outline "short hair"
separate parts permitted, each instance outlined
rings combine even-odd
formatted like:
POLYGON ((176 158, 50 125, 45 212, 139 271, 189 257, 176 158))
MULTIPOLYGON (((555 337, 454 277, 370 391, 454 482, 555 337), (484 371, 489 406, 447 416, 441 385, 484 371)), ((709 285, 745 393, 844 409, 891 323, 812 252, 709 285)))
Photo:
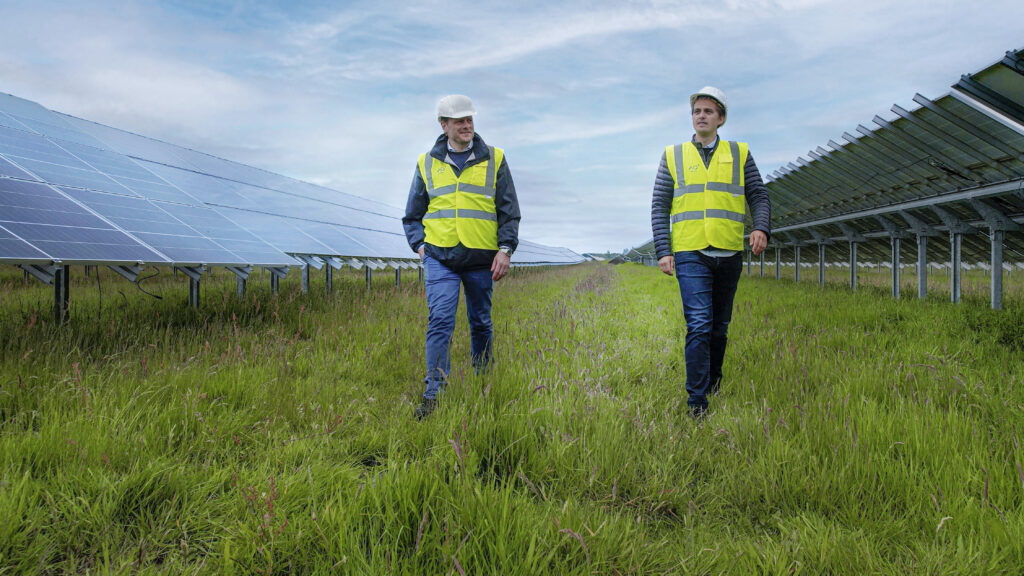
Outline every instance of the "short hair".
POLYGON ((711 96, 702 94, 695 98, 691 107, 691 114, 697 102, 703 99, 707 99, 713 102, 717 108, 718 112, 720 116, 725 116, 725 110, 722 104, 715 98, 711 96))

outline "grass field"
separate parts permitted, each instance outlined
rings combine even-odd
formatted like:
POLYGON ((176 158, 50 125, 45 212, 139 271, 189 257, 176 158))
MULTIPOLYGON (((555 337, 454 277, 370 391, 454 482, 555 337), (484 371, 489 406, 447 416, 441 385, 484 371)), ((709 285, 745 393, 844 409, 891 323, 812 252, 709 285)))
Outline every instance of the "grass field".
POLYGON ((487 376, 472 375, 464 313, 457 326, 450 383, 437 412, 419 424, 411 416, 422 389, 426 307, 420 285, 381 274, 369 290, 358 273, 337 276, 330 296, 319 283, 305 296, 290 276, 275 297, 259 279, 239 302, 230 273, 204 278, 201 310, 186 307, 187 283, 166 273, 141 284, 153 299, 111 273, 72 280, 72 319, 63 329, 52 324, 52 291, 7 266, 0 282, 0 574, 1020 574, 1024 559, 1024 301, 1009 296, 1001 313, 987 309, 987 291, 955 306, 943 297, 891 299, 886 288, 819 287, 815 270, 799 283, 744 277, 737 295, 722 394, 713 398, 711 416, 698 424, 685 411, 682 315, 676 283, 650 267, 595 265, 519 271, 495 287, 496 366, 487 376))

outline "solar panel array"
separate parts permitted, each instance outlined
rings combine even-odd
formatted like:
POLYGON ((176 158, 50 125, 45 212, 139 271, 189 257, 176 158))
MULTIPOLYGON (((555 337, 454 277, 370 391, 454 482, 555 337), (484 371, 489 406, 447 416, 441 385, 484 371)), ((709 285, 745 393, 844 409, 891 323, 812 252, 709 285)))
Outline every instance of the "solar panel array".
MULTIPOLYGON (((859 125, 854 133, 844 132, 841 142, 829 141, 828 148, 819 147, 772 174, 768 185, 773 201, 773 230, 776 240, 785 246, 824 244, 841 261, 846 241, 857 240, 866 258, 884 259, 891 258, 891 237, 931 236, 934 260, 949 260, 950 234, 962 235, 962 256, 971 261, 989 261, 992 229, 1006 232, 1004 247, 1008 259, 1024 262, 1024 235, 1017 233, 1024 218, 1024 62, 1021 52, 1009 52, 1001 61, 975 74, 963 76, 951 92, 933 101, 919 94, 912 98, 917 106, 913 111, 894 104, 891 118, 873 117, 874 128, 859 125)), ((903 256, 913 260, 914 251, 905 251, 903 256)))
MULTIPOLYGON (((52 111, 24 99, 0 93, 0 263, 31 264, 171 265, 183 268, 212 266, 280 268, 323 263, 402 267, 419 266, 403 235, 400 210, 383 204, 52 111)), ((583 261, 583 257, 568 250, 524 242, 513 257, 513 265, 569 264, 583 261)))

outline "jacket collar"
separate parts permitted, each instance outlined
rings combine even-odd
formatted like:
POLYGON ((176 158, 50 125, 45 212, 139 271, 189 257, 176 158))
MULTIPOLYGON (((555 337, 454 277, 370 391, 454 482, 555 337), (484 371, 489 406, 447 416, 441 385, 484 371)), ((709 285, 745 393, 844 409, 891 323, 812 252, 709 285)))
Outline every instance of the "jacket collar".
MULTIPOLYGON (((473 137, 473 141, 472 148, 474 156, 473 160, 467 163, 467 165, 475 164, 487 159, 490 157, 490 150, 480 135, 475 133, 473 137)), ((448 139, 446 135, 442 133, 437 139, 429 154, 433 157, 443 162, 448 154, 448 139)))

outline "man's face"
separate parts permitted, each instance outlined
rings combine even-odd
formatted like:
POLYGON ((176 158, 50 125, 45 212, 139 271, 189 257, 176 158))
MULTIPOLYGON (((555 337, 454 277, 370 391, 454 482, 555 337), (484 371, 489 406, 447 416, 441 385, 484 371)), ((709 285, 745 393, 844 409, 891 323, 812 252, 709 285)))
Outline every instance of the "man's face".
POLYGON ((441 125, 442 129, 447 136, 454 148, 463 149, 469 146, 473 139, 474 131, 474 125, 472 116, 455 119, 445 119, 441 121, 441 125))
POLYGON ((718 105, 713 99, 704 97, 699 97, 693 102, 692 113, 692 119, 694 130, 701 136, 708 136, 716 134, 719 127, 724 123, 724 119, 720 114, 718 105))

